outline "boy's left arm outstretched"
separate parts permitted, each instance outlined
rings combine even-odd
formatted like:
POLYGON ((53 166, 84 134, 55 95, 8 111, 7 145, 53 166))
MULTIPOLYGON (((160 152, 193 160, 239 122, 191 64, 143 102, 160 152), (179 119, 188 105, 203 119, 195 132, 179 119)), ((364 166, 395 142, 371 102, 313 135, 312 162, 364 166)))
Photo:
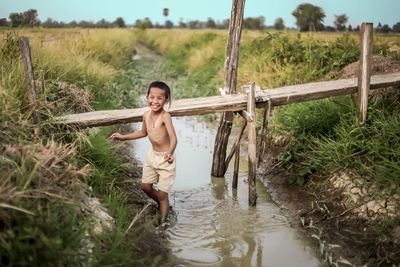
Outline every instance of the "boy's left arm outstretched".
POLYGON ((177 139, 175 131, 170 114, 166 112, 165 111, 164 120, 164 121, 169 138, 170 144, 169 143, 169 148, 166 155, 165 154, 165 159, 168 163, 172 163, 173 162, 173 158, 172 156, 176 147, 177 143, 177 139))

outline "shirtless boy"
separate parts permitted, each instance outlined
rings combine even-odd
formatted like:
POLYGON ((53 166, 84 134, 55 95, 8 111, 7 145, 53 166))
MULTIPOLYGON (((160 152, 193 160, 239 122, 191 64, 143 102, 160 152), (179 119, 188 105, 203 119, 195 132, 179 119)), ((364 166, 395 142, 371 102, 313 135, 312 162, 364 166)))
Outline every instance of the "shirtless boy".
POLYGON ((143 115, 142 129, 136 132, 125 135, 116 132, 109 137, 113 140, 129 140, 141 138, 148 136, 152 146, 148 153, 143 167, 143 171, 141 188, 147 195, 158 203, 160 207, 160 225, 164 222, 169 206, 168 194, 175 180, 176 167, 175 156, 174 152, 177 144, 177 139, 173 124, 169 113, 163 109, 165 104, 170 103, 170 88, 163 82, 156 82, 150 83, 146 98, 150 110, 145 112, 143 115), (153 184, 157 184, 158 190, 153 188, 153 184))

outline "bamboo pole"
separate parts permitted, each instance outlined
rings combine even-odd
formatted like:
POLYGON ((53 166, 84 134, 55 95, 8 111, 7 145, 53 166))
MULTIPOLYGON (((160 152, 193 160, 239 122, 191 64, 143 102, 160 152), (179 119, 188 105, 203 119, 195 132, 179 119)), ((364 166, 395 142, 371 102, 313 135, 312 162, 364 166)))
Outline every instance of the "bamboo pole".
POLYGON ((256 166, 257 162, 256 153, 256 123, 255 118, 256 114, 255 95, 255 84, 253 81, 251 84, 250 91, 248 96, 248 100, 247 111, 255 120, 248 122, 248 176, 249 192, 249 203, 254 206, 256 203, 257 196, 256 187, 256 166))
POLYGON ((239 159, 240 153, 240 143, 237 143, 235 149, 235 155, 234 170, 232 184, 232 188, 237 189, 238 181, 239 163, 240 157, 239 159))
MULTIPOLYGON (((239 59, 239 51, 242 28, 245 0, 232 0, 232 4, 231 15, 229 25, 229 30, 224 68, 224 91, 227 93, 236 93, 237 71, 239 59)), ((221 117, 220 123, 218 129, 215 139, 213 158, 211 174, 216 177, 223 177, 226 169, 225 163, 226 151, 232 126, 233 116, 233 112, 224 112, 221 117)))
POLYGON ((359 115, 362 122, 365 122, 367 117, 368 100, 368 96, 370 87, 371 73, 371 61, 373 36, 372 32, 373 24, 371 23, 362 23, 361 27, 360 38, 360 60, 358 80, 358 95, 359 115))
POLYGON ((247 124, 247 120, 244 120, 242 124, 241 129, 238 136, 235 141, 234 141, 230 152, 226 160, 225 161, 225 169, 224 173, 226 173, 227 170, 230 162, 233 156, 233 155, 236 151, 236 147, 240 142, 241 138, 243 134, 247 124))
POLYGON ((271 108, 271 102, 272 101, 268 100, 266 106, 264 110, 264 115, 263 124, 260 136, 261 140, 260 139, 260 144, 258 147, 258 165, 262 162, 265 152, 266 148, 266 144, 268 133, 268 126, 271 108))
POLYGON ((36 87, 35 82, 33 69, 30 50, 29 42, 27 37, 20 37, 19 40, 19 44, 22 57, 23 67, 24 65, 24 71, 26 75, 26 78, 28 90, 28 98, 30 103, 30 107, 33 108, 33 113, 32 115, 34 124, 36 124, 40 123, 41 118, 39 112, 36 111, 37 99, 36 87))

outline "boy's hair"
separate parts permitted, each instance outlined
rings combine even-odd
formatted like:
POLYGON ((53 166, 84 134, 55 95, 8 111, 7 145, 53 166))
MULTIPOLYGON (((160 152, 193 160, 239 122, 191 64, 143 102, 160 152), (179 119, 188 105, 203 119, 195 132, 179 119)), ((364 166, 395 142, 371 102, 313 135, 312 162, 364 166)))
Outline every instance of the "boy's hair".
POLYGON ((164 90, 165 94, 166 101, 167 100, 169 100, 169 107, 171 104, 171 95, 169 86, 165 83, 160 81, 155 81, 151 83, 148 88, 147 97, 150 93, 150 89, 154 87, 156 88, 160 88, 160 89, 164 90))

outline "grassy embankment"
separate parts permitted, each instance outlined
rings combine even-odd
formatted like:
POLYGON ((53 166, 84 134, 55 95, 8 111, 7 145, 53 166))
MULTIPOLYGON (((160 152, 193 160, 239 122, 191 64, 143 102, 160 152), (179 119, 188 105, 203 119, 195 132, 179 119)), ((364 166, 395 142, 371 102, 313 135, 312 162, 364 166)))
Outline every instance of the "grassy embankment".
MULTIPOLYGON (((137 35, 133 31, 116 29, 102 30, 64 29, 60 30, 41 29, 2 31, 0 35, 0 176, 0 243, 1 266, 47 266, 51 265, 76 266, 86 265, 101 266, 126 266, 156 264, 160 259, 155 251, 143 251, 139 245, 143 233, 141 228, 134 227, 127 231, 134 214, 127 201, 127 195, 122 191, 126 186, 121 181, 131 170, 128 164, 124 164, 120 155, 107 139, 112 128, 105 127, 95 131, 80 132, 57 127, 50 123, 53 117, 66 113, 82 112, 92 110, 128 107, 134 107, 138 94, 136 83, 138 74, 130 58, 132 54, 137 35), (17 38, 23 35, 29 37, 36 80, 40 80, 40 69, 45 71, 46 91, 39 94, 38 109, 42 117, 39 135, 35 135, 35 128, 28 119, 32 111, 27 102, 26 86, 17 38), (98 197, 115 219, 113 230, 105 230, 100 234, 94 233, 92 216, 81 202, 89 196, 98 197)), ((40 81, 37 86, 40 92, 40 81)))
MULTIPOLYGON (((279 164, 287 172, 288 182, 300 185, 307 185, 317 201, 322 197, 313 186, 315 181, 326 181, 334 173, 343 171, 350 175, 352 181, 357 182, 366 200, 377 194, 386 199, 400 192, 400 105, 398 96, 386 97, 379 97, 369 104, 367 122, 363 126, 356 118, 356 105, 351 95, 310 102, 290 105, 275 109, 274 116, 271 123, 272 135, 284 136, 286 140, 284 149, 279 157, 279 164)), ((339 78, 343 67, 359 59, 359 37, 355 34, 319 33, 267 32, 244 31, 242 37, 238 81, 239 86, 254 81, 263 88, 271 88, 288 85, 339 78)), ((192 97, 218 94, 216 88, 223 86, 223 69, 226 31, 148 30, 141 39, 149 46, 163 54, 167 60, 166 69, 178 75, 188 75, 188 79, 180 85, 179 97, 192 97)), ((399 220, 399 216, 389 217, 382 215, 364 232, 353 228, 346 232, 347 238, 358 245, 361 262, 373 264, 399 261, 398 238, 394 236, 399 220)), ((400 35, 375 35, 373 53, 389 57, 397 56, 400 46, 400 35)), ((393 214, 399 214, 397 207, 393 214)))

